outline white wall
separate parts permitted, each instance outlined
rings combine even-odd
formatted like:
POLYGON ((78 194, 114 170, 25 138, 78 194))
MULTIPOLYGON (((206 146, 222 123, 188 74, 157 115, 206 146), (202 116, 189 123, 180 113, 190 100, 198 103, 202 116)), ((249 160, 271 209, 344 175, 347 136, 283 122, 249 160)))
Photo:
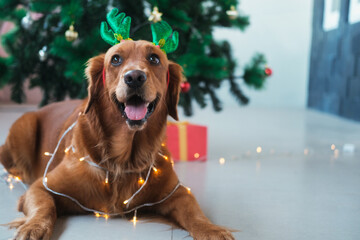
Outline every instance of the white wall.
MULTIPOLYGON (((241 11, 250 16, 250 25, 245 32, 226 29, 216 29, 215 33, 216 39, 227 39, 233 47, 234 55, 238 60, 240 67, 238 73, 240 76, 242 67, 249 61, 255 52, 260 52, 264 53, 270 66, 273 70, 273 76, 269 78, 265 89, 260 91, 256 91, 241 84, 245 94, 250 97, 250 106, 273 107, 305 107, 307 100, 307 94, 309 63, 311 42, 313 0, 274 0, 270 1, 256 0, 241 0, 239 7, 241 11)), ((234 98, 228 94, 228 84, 224 84, 220 90, 219 95, 223 102, 225 108, 232 107, 237 104, 234 98)))

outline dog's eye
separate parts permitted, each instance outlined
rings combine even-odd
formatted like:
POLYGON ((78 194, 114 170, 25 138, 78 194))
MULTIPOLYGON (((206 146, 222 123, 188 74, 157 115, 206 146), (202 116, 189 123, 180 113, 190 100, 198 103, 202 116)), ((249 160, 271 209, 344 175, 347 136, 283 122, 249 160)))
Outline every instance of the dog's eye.
POLYGON ((158 55, 154 54, 151 54, 148 59, 149 62, 154 65, 158 65, 160 63, 160 59, 159 59, 158 55))
POLYGON ((119 66, 122 62, 122 58, 118 55, 114 55, 111 60, 111 64, 114 66, 119 66))

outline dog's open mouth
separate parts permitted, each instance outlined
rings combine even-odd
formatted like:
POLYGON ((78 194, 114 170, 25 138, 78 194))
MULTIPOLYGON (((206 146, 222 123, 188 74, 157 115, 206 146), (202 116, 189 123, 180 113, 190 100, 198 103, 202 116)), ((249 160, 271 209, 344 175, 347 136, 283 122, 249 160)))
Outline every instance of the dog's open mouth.
POLYGON ((130 97, 123 103, 118 101, 115 94, 113 98, 118 108, 126 119, 129 124, 132 125, 141 125, 145 123, 146 121, 154 111, 158 102, 159 97, 157 96, 154 101, 150 102, 145 101, 142 97, 138 95, 134 95, 130 97))

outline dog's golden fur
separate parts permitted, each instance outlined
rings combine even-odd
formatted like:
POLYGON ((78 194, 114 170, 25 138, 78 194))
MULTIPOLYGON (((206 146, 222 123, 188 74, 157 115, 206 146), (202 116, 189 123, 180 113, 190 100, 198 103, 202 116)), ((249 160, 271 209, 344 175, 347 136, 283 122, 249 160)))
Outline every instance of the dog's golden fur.
MULTIPOLYGON (((131 203, 129 209, 144 203, 158 201, 168 195, 178 183, 178 178, 173 170, 171 162, 158 155, 159 151, 169 156, 168 148, 160 146, 165 137, 167 114, 178 120, 176 107, 178 102, 180 84, 182 77, 182 69, 179 65, 168 60, 165 53, 147 41, 125 41, 110 48, 106 53, 89 60, 86 72, 89 83, 89 99, 62 102, 49 105, 35 112, 26 113, 13 124, 5 143, 0 149, 0 160, 9 172, 22 178, 31 188, 20 198, 18 208, 25 216, 10 223, 9 226, 17 229, 16 239, 48 239, 51 235, 57 216, 64 214, 86 213, 69 199, 52 194, 45 189, 42 183, 42 177, 49 158, 42 155, 45 151, 52 152, 65 130, 74 122, 78 121, 75 127, 63 140, 47 175, 49 188, 71 196, 87 207, 105 212, 121 212, 125 210, 123 201, 130 197, 139 187, 138 178, 140 173, 144 178, 152 163, 159 169, 158 173, 152 173, 147 184, 131 203), (131 125, 115 102, 125 102, 129 91, 123 79, 126 72, 135 69, 143 71, 147 77, 140 94, 144 101, 150 102, 158 100, 155 110, 145 123, 131 125), (104 184, 105 172, 77 159, 89 155, 92 161, 109 170, 109 184, 104 184), (157 65, 149 64, 148 54, 156 54, 161 62, 157 65), (120 66, 111 65, 112 57, 117 54, 124 60, 120 66), (77 152, 67 154, 63 151, 72 144, 77 152), (106 75, 106 84, 103 86, 102 77, 103 68, 106 75), (169 85, 167 87, 167 76, 168 70, 170 75, 169 85)), ((205 217, 195 199, 184 187, 179 187, 169 200, 147 209, 153 212, 169 218, 187 231, 196 239, 233 239, 231 233, 224 228, 214 225, 205 217)))

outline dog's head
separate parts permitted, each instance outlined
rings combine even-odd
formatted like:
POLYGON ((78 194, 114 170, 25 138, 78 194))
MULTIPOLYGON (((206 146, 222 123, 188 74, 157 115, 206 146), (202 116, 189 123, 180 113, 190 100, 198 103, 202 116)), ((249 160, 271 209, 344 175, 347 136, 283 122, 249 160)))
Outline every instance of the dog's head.
POLYGON ((88 92, 89 98, 85 113, 89 111, 91 105, 102 97, 108 98, 108 104, 113 104, 114 114, 120 114, 126 122, 130 130, 139 130, 143 129, 147 122, 155 112, 161 113, 166 112, 176 120, 178 120, 177 105, 179 99, 180 85, 182 78, 182 70, 181 66, 168 60, 166 54, 153 44, 146 41, 135 41, 127 40, 113 46, 106 53, 90 59, 86 70, 86 74, 89 82, 88 92))

